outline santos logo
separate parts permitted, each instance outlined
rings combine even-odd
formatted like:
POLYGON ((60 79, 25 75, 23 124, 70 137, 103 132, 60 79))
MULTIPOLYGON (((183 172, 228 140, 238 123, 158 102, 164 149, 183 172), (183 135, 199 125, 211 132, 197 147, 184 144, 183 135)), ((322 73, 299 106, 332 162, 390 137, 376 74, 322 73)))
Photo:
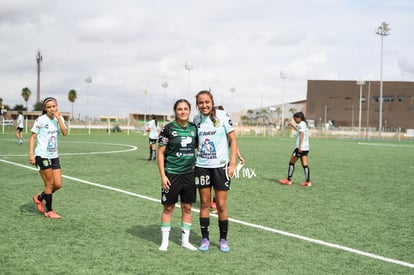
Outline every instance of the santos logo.
POLYGON ((183 137, 181 141, 181 146, 183 147, 187 147, 187 145, 192 143, 192 138, 190 137, 183 137))

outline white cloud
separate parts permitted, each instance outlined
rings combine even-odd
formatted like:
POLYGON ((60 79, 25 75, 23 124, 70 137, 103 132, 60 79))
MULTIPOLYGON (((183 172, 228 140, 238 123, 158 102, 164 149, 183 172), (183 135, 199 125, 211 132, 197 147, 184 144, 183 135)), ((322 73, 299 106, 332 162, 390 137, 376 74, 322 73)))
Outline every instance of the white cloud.
POLYGON ((125 115, 134 111, 170 112, 175 98, 186 97, 194 104, 194 95, 199 89, 211 88, 218 103, 223 104, 229 112, 237 111, 241 108, 257 108, 265 104, 279 104, 283 101, 301 100, 306 97, 307 79, 357 79, 364 76, 378 79, 379 73, 380 40, 373 30, 383 21, 389 22, 393 32, 384 42, 384 80, 414 80, 414 74, 412 50, 413 38, 410 34, 414 24, 411 18, 414 11, 412 1, 335 1, 321 0, 303 1, 253 0, 203 1, 199 0, 179 1, 170 0, 138 1, 127 0, 115 1, 67 1, 35 0, 23 2, 4 0, 0 2, 0 71, 1 77, 0 96, 8 106, 25 103, 20 95, 22 87, 28 86, 33 93, 28 106, 34 105, 36 89, 36 51, 40 49, 43 56, 41 79, 41 97, 52 95, 58 98, 61 109, 71 111, 71 106, 67 99, 68 90, 75 89, 78 93, 78 99, 74 105, 75 113, 99 116, 104 114, 125 115), (282 81, 279 74, 281 70, 287 72, 282 96, 282 81), (186 60, 194 66, 190 73, 183 68, 186 60), (93 80, 88 89, 84 80, 89 75, 93 80), (169 85, 165 91, 161 85, 165 80, 169 85), (231 87, 237 88, 235 93, 230 92, 231 87), (150 92, 145 97, 144 88, 150 92))

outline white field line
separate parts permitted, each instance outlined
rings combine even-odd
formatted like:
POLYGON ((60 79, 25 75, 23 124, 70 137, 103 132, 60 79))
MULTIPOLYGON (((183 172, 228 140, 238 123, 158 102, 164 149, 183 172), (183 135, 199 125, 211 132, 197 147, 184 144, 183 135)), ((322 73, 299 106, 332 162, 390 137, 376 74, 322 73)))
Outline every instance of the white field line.
MULTIPOLYGON (((396 264, 402 266, 414 268, 414 264, 398 260, 393 259, 351 248, 344 246, 315 239, 295 234, 280 230, 259 225, 239 220, 233 218, 229 218, 229 221, 240 224, 250 227, 260 229, 266 231, 276 233, 285 236, 291 237, 302 240, 321 245, 345 251, 379 260, 390 263, 396 264)), ((146 196, 101 184, 95 183, 88 181, 69 176, 62 175, 63 178, 105 189, 148 200, 159 203, 161 200, 146 196)), ((6 160, 0 159, 0 163, 1 162, 17 166, 24 168, 34 170, 38 169, 31 167, 17 163, 11 162, 6 160)), ((199 209, 192 209, 193 212, 199 212, 199 209)), ((211 215, 217 217, 216 213, 211 215)))

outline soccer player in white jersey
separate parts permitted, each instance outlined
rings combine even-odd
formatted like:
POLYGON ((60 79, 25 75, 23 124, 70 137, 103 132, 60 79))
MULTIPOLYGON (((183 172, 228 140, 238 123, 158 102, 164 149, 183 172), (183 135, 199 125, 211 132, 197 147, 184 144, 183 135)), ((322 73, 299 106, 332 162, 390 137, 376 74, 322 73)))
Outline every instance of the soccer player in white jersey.
POLYGON ((158 123, 155 115, 154 114, 151 116, 151 120, 149 121, 147 130, 149 137, 149 156, 148 160, 156 160, 156 144, 158 137, 158 123))
POLYGON ((18 144, 22 145, 23 143, 23 135, 24 121, 24 117, 22 111, 17 112, 19 113, 17 120, 16 135, 16 136, 18 140, 18 144))
POLYGON ((198 250, 205 251, 209 249, 210 242, 209 237, 210 215, 211 189, 213 188, 217 206, 220 241, 220 251, 227 253, 230 249, 227 242, 228 226, 227 191, 230 189, 230 179, 235 173, 237 145, 236 136, 232 122, 228 114, 221 110, 217 110, 214 105, 213 97, 210 91, 200 91, 196 96, 196 101, 197 107, 200 113, 194 117, 194 122, 198 129, 198 153, 196 161, 195 176, 196 187, 199 191, 200 199, 200 226, 202 237, 201 244, 198 250), (229 143, 230 145, 230 157, 229 154, 229 143))
POLYGON ((310 172, 308 164, 309 144, 309 134, 307 122, 305 117, 302 112, 298 112, 293 115, 294 120, 297 125, 291 122, 289 124, 296 132, 296 145, 292 155, 289 162, 288 174, 287 178, 279 181, 283 185, 292 185, 292 178, 294 171, 294 167, 296 162, 300 157, 302 166, 304 170, 305 178, 305 182, 302 183, 301 186, 308 187, 312 185, 310 179, 310 172))
POLYGON ((33 201, 37 205, 37 209, 48 218, 55 219, 62 218, 52 208, 52 194, 56 191, 61 188, 62 184, 61 168, 58 153, 58 134, 67 135, 67 129, 63 118, 57 108, 57 102, 55 98, 51 97, 47 97, 43 102, 43 112, 41 116, 37 118, 30 132, 32 132, 29 143, 29 162, 33 165, 39 168, 39 172, 44 182, 45 187, 42 193, 33 197, 33 201), (46 202, 46 209, 44 209, 43 200, 46 202))

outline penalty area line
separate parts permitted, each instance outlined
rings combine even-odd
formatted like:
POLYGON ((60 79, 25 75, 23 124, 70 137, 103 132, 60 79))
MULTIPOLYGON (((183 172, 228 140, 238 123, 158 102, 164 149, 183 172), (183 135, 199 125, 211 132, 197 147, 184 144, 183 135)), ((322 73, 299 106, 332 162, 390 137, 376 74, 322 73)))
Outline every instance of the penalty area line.
MULTIPOLYGON (((229 221, 250 227, 266 231, 275 233, 281 235, 294 238, 324 246, 333 248, 364 256, 378 260, 403 266, 411 268, 414 268, 414 264, 390 258, 385 257, 375 254, 332 243, 326 242, 321 240, 315 239, 284 231, 251 223, 232 218, 229 218, 229 221)), ((144 199, 155 202, 159 202, 159 199, 156 199, 121 189, 105 185, 84 180, 66 175, 62 175, 62 177, 73 181, 109 190, 144 199)), ((31 167, 17 163, 8 161, 6 160, 0 159, 0 162, 2 162, 13 165, 32 170, 38 170, 35 168, 31 167)), ((199 209, 194 209, 193 207, 192 212, 199 212, 199 209)), ((216 213, 211 215, 217 217, 216 213)), ((180 207, 179 205, 176 206, 180 207)))

